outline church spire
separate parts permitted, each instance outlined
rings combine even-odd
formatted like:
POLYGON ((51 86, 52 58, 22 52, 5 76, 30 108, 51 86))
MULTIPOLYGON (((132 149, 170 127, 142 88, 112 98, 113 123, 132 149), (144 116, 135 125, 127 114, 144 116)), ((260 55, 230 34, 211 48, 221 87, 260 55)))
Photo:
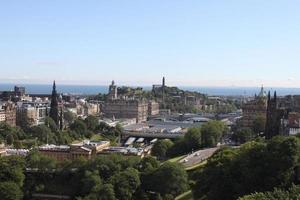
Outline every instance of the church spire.
POLYGON ((56 83, 54 79, 53 84, 53 91, 56 91, 56 83))
POLYGON ((50 117, 53 119, 57 126, 59 125, 59 118, 58 101, 58 97, 56 89, 56 84, 54 80, 53 85, 53 86, 51 98, 50 113, 50 117))

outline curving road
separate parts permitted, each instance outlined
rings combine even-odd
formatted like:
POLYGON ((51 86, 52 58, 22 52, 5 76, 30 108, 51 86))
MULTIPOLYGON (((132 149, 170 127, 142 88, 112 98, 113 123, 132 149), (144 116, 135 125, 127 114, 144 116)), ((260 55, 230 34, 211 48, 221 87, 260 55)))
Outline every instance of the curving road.
POLYGON ((191 167, 197 164, 198 164, 212 156, 219 148, 220 147, 216 147, 214 148, 204 149, 194 152, 191 154, 185 157, 178 162, 181 163, 187 168, 187 167, 191 167))

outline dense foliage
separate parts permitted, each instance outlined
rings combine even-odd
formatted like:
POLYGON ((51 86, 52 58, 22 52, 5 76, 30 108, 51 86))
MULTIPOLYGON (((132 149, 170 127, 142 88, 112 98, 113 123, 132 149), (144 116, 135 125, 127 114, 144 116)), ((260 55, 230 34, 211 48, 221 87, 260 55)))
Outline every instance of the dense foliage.
POLYGON ((22 189, 24 182, 25 177, 23 171, 24 173, 24 161, 22 158, 16 157, 1 157, 0 160, 0 195, 1 199, 6 200, 18 200, 22 199, 23 196, 22 189))
POLYGON ((14 157, 10 157, 0 158, 0 194, 2 200, 17 200, 22 199, 24 194, 24 199, 31 199, 33 194, 41 193, 42 194, 67 195, 74 199, 90 200, 91 199, 106 199, 110 200, 117 199, 121 200, 140 199, 166 199, 173 198, 189 189, 187 174, 180 164, 166 162, 162 164, 152 157, 148 157, 141 159, 138 157, 126 157, 119 155, 100 156, 94 159, 89 161, 81 159, 70 162, 59 163, 48 157, 33 151, 25 159, 14 157))
POLYGON ((44 124, 35 126, 22 128, 18 127, 12 127, 4 123, 0 123, 0 143, 6 143, 7 145, 11 145, 17 148, 28 148, 46 143, 51 144, 55 144, 59 145, 72 143, 72 141, 86 139, 91 139, 95 135, 99 135, 101 139, 106 140, 110 140, 113 144, 122 132, 122 128, 118 125, 115 127, 111 127, 103 123, 99 123, 98 117, 89 116, 83 120, 81 118, 70 120, 70 127, 64 130, 60 131, 51 117, 47 117, 44 124))
POLYGON ((220 121, 215 121, 213 120, 199 127, 190 128, 187 133, 183 137, 178 139, 173 143, 168 140, 163 140, 158 142, 153 146, 152 155, 157 157, 160 159, 164 159, 168 157, 172 157, 189 153, 193 151, 198 150, 202 148, 215 147, 221 139, 222 135, 228 130, 224 123, 220 121))
POLYGON ((276 188, 274 191, 270 192, 260 193, 256 193, 239 198, 239 200, 278 200, 296 200, 300 199, 300 186, 296 186, 294 185, 289 189, 288 190, 278 189, 276 188))
POLYGON ((276 187, 284 188, 289 187, 294 183, 295 177, 295 168, 299 165, 300 151, 300 142, 298 138, 292 137, 276 137, 269 141, 255 141, 247 143, 239 149, 224 148, 213 155, 208 161, 207 165, 202 169, 195 173, 193 178, 196 182, 193 192, 196 199, 206 199, 213 200, 222 199, 227 200, 236 199, 241 196, 257 192, 271 191, 276 187))
POLYGON ((265 130, 266 122, 266 116, 261 115, 257 115, 254 119, 251 127, 244 127, 240 124, 241 122, 239 121, 233 128, 233 133, 232 138, 236 143, 241 144, 252 140, 258 137, 262 136, 265 130))

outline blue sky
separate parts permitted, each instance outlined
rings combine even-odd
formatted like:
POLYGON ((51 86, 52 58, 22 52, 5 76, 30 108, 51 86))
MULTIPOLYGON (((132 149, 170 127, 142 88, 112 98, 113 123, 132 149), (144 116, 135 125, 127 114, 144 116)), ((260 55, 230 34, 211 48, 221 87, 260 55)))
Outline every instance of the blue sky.
POLYGON ((47 1, 33 0, 22 1, 18 0, 2 0, 0 4, 0 82, 29 83, 50 83, 55 78, 59 83, 70 84, 107 84, 114 78, 119 84, 138 85, 149 85, 160 82, 162 76, 166 76, 168 83, 172 85, 199 86, 257 86, 263 84, 267 86, 300 87, 300 12, 300 1, 296 0, 185 0, 84 0, 51 0, 47 1))

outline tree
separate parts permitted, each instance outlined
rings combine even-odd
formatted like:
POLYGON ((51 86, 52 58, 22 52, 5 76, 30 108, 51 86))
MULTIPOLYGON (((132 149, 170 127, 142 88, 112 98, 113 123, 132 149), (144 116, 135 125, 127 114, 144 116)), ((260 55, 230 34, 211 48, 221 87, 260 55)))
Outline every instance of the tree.
POLYGON ((35 169, 40 169, 38 170, 44 171, 57 168, 56 167, 56 161, 52 158, 42 154, 36 151, 33 151, 29 153, 29 154, 26 158, 27 167, 35 169))
POLYGON ((45 125, 50 128, 52 132, 57 132, 58 131, 58 127, 54 120, 50 117, 46 117, 45 120, 45 125))
POLYGON ((257 115, 259 116, 255 116, 257 117, 254 119, 252 128, 254 133, 257 135, 265 131, 266 121, 266 116, 261 115, 257 115))
POLYGON ((230 149, 226 148, 218 151, 210 158, 208 160, 207 164, 203 170, 199 170, 197 178, 195 176, 196 183, 193 189, 193 195, 195 199, 211 200, 218 199, 222 199, 226 200, 232 199, 233 191, 233 186, 229 184, 231 179, 229 171, 230 165, 234 158, 235 158, 236 154, 235 150, 230 149))
POLYGON ((116 197, 121 200, 131 200, 134 192, 137 190, 141 183, 140 180, 139 176, 138 171, 132 168, 129 168, 124 171, 115 175, 112 180, 112 182, 114 186, 114 190, 116 194, 116 197))
POLYGON ((161 195, 165 195, 170 194, 174 196, 176 196, 186 191, 189 187, 188 183, 188 179, 186 171, 184 170, 182 166, 176 163, 167 162, 162 165, 156 170, 153 173, 149 174, 150 183, 146 189, 160 193, 161 195))
POLYGON ((32 127, 32 129, 31 129, 33 137, 39 138, 38 139, 39 141, 45 143, 55 143, 56 140, 55 135, 51 130, 50 128, 45 125, 40 125, 32 127))
POLYGON ((79 200, 114 200, 116 199, 115 196, 113 185, 109 184, 104 184, 103 186, 102 184, 97 192, 94 192, 88 195, 83 198, 76 198, 79 200))
POLYGON ((73 112, 67 111, 65 112, 64 113, 63 118, 64 116, 64 121, 68 123, 68 124, 72 124, 76 118, 75 115, 76 114, 71 113, 73 112))
POLYGON ((160 140, 156 142, 153 146, 151 154, 154 156, 155 156, 159 159, 165 159, 166 157, 166 156, 168 149, 170 149, 173 145, 172 141, 171 141, 167 139, 163 140, 160 140))
POLYGON ((7 141, 11 144, 13 143, 14 139, 18 140, 19 139, 25 139, 27 135, 25 134, 23 130, 17 127, 13 127, 9 125, 6 123, 0 123, 0 139, 5 140, 6 142, 7 138, 9 141, 7 141))
POLYGON ((19 157, 13 156, 9 157, 6 157, 0 158, 0 178, 1 182, 5 182, 7 181, 16 183, 20 188, 21 186, 22 188, 25 177, 23 171, 24 167, 25 169, 24 159, 19 157))
POLYGON ((148 156, 146 157, 144 157, 141 161, 139 166, 139 170, 142 172, 153 172, 151 171, 155 170, 159 167, 160 163, 160 162, 155 159, 154 157, 148 156))
POLYGON ((196 183, 193 192, 196 199, 200 198, 204 200, 208 199, 213 200, 222 199, 226 200, 237 199, 238 197, 257 192, 263 192, 272 190, 275 187, 280 187, 285 188, 290 186, 295 179, 295 168, 298 166, 300 154, 300 144, 299 139, 292 137, 275 137, 268 142, 262 141, 255 141, 249 142, 243 145, 238 149, 230 149, 228 148, 222 149, 215 153, 208 161, 207 165, 198 172, 198 176, 195 177, 196 183))
POLYGON ((237 143, 238 143, 242 144, 251 140, 254 138, 254 134, 252 130, 253 129, 247 128, 243 128, 238 130, 233 134, 232 139, 237 143))
POLYGON ((201 127, 202 139, 202 147, 212 147, 216 146, 227 129, 226 125, 223 122, 219 121, 213 120, 206 123, 201 127))
POLYGON ((99 121, 97 117, 93 116, 91 116, 91 115, 87 117, 84 121, 88 129, 92 131, 95 131, 99 124, 99 121))
POLYGON ((76 138, 72 138, 69 131, 64 131, 60 132, 56 135, 57 139, 56 137, 57 142, 55 142, 59 145, 64 145, 69 144, 71 143, 73 139, 77 139, 76 138))
POLYGON ((115 199, 115 194, 114 190, 113 185, 109 184, 106 184, 102 185, 98 193, 98 199, 101 200, 115 200, 116 198, 115 199))
POLYGON ((190 151, 200 149, 202 144, 201 143, 201 128, 196 127, 194 128, 190 128, 186 134, 185 134, 184 138, 187 148, 188 146, 188 151, 190 151))
POLYGON ((23 194, 21 188, 15 183, 11 181, 1 181, 0 184, 0 194, 1 200, 21 200, 23 198, 23 194))
POLYGON ((81 191, 81 195, 87 195, 91 193, 97 192, 100 188, 102 184, 102 180, 101 180, 98 172, 97 170, 95 171, 85 171, 84 173, 84 177, 81 181, 82 185, 81 191))
POLYGON ((87 131, 87 127, 83 120, 79 119, 78 119, 74 121, 72 125, 71 123, 70 129, 71 127, 71 130, 75 131, 78 135, 83 136, 84 136, 87 131))
POLYGON ((275 188, 275 190, 271 192, 264 192, 256 193, 249 195, 243 196, 245 197, 240 197, 239 200, 258 200, 256 199, 263 200, 298 200, 300 197, 300 187, 298 186, 293 185, 289 190, 286 190, 275 188))
POLYGON ((14 141, 14 138, 12 134, 10 134, 6 136, 6 142, 8 145, 12 145, 14 141))

